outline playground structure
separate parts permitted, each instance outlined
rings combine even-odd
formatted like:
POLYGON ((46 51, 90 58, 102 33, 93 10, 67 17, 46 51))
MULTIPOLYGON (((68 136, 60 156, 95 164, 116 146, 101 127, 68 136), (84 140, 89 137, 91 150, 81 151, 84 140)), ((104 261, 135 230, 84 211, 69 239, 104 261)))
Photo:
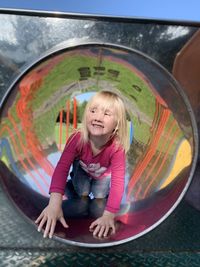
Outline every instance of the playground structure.
MULTIPOLYGON (((64 140, 64 145, 68 139, 70 135, 69 135, 70 117, 70 100, 67 100, 66 104, 66 108, 65 125, 65 131, 66 129, 64 140)), ((59 142, 58 140, 59 146, 59 150, 62 151, 63 139, 63 119, 64 121, 63 115, 64 111, 62 108, 61 111, 59 113, 59 142)), ((73 101, 73 128, 74 130, 77 129, 77 115, 76 117, 77 109, 76 99, 74 96, 73 101)))
MULTIPOLYGON (((52 46, 48 52, 39 54, 34 62, 27 60, 29 64, 16 77, 8 89, 5 85, 6 92, 1 104, 1 162, 0 173, 3 187, 14 203, 27 218, 33 222, 48 201, 48 189, 52 173, 61 153, 64 144, 70 133, 70 128, 77 129, 77 114, 82 103, 88 100, 81 97, 105 88, 119 93, 125 101, 129 120, 135 129, 131 140, 126 179, 126 190, 121 210, 117 218, 118 226, 117 234, 105 240, 95 240, 88 231, 88 226, 93 219, 90 215, 84 216, 76 209, 82 202, 64 200, 64 211, 71 227, 67 232, 59 224, 56 230, 55 237, 62 242, 87 247, 103 247, 117 245, 138 238, 156 227, 170 215, 182 199, 191 182, 197 159, 197 150, 198 142, 196 121, 189 102, 180 85, 164 67, 152 58, 153 53, 146 54, 128 42, 124 45, 116 45, 107 35, 106 40, 90 37, 89 42, 85 37, 88 32, 80 39, 80 32, 76 31, 77 37, 73 42, 58 43, 56 47, 52 46), (77 227, 81 222, 82 228, 77 231, 77 227), (73 116, 73 120, 70 116, 70 109, 73 116), (59 128, 55 127, 59 120, 59 128)), ((125 28, 131 24, 113 22, 113 27, 117 25, 125 28)), ((84 30, 90 21, 82 21, 78 19, 81 30, 83 22, 84 30)), ((196 29, 192 29, 188 31, 187 40, 196 29)), ((160 31, 166 34, 165 24, 160 31)), ((26 18, 21 18, 26 23, 26 18)))

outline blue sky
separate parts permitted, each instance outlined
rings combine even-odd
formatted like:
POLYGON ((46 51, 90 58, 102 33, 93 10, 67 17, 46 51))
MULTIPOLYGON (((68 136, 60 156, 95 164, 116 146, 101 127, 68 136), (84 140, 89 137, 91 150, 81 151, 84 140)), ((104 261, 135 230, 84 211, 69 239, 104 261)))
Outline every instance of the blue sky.
POLYGON ((87 101, 91 98, 94 93, 88 92, 86 93, 80 94, 76 96, 76 99, 80 102, 87 101))
POLYGON ((37 10, 62 12, 73 13, 96 14, 101 15, 112 16, 145 18, 150 19, 158 19, 182 21, 189 21, 200 22, 200 0, 170 0, 166 1, 160 0, 105 0, 61 0, 57 1, 53 0, 0 0, 0 9, 7 8, 37 10))

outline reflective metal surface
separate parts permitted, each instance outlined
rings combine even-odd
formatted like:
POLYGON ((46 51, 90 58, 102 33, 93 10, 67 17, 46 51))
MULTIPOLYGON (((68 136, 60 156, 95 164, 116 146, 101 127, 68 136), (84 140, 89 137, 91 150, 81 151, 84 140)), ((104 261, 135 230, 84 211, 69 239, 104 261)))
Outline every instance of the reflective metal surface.
POLYGON ((117 217, 117 233, 107 239, 94 239, 88 228, 92 220, 101 212, 95 200, 85 202, 75 199, 65 199, 63 203, 64 212, 70 226, 69 230, 65 230, 59 224, 56 229, 56 238, 67 243, 83 246, 93 246, 98 247, 116 245, 137 238, 154 228, 168 216, 181 200, 191 181, 197 157, 197 132, 195 120, 189 103, 179 85, 163 66, 159 65, 153 58, 161 62, 168 70, 172 65, 172 61, 165 53, 171 47, 170 57, 174 54, 183 43, 197 29, 189 27, 147 24, 149 25, 118 22, 33 17, 2 15, 0 19, 8 18, 10 27, 3 29, 1 22, 1 42, 6 45, 1 47, 1 59, 3 63, 1 67, 2 91, 6 92, 1 105, 1 124, 0 128, 1 140, 1 156, 0 173, 4 188, 19 209, 32 221, 37 217, 48 201, 48 188, 53 170, 61 154, 65 142, 74 127, 74 99, 76 99, 76 118, 77 126, 81 128, 80 119, 85 104, 92 92, 104 89, 116 91, 122 96, 126 104, 130 138, 130 148, 127 158, 126 189, 122 202, 120 212, 117 217), (67 123, 67 112, 69 112, 71 120, 67 123), (158 43, 152 46, 156 39, 158 43), (6 29, 9 34, 5 35, 6 29))

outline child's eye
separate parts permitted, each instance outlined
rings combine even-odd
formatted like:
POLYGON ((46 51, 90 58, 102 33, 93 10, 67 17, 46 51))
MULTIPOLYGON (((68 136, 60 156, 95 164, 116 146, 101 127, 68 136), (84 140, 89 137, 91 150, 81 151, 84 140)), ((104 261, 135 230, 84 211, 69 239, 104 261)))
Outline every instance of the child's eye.
POLYGON ((111 114, 112 113, 108 112, 103 113, 108 116, 111 116, 111 114))
POLYGON ((97 111, 95 110, 97 109, 94 108, 90 109, 91 114, 92 113, 95 113, 97 111))

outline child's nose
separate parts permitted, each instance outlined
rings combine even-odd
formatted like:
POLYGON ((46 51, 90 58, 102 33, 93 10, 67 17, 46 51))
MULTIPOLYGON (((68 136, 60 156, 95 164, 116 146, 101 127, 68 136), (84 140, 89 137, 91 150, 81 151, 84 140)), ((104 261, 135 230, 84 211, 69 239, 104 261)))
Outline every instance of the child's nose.
POLYGON ((102 121, 103 119, 103 113, 102 112, 98 112, 97 114, 96 112, 95 120, 98 121, 102 121))

